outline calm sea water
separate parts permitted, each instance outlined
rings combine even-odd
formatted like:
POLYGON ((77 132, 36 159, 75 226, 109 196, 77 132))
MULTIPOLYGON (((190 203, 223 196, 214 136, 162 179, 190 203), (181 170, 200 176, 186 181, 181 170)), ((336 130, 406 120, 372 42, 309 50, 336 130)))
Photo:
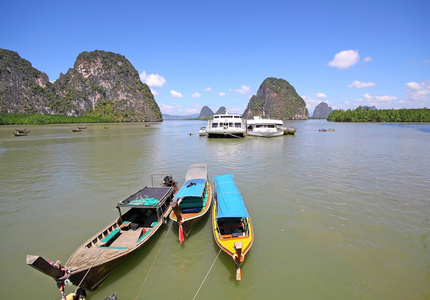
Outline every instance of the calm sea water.
MULTIPOLYGON (((200 222, 183 245, 179 245, 177 227, 164 226, 150 242, 114 271, 96 292, 88 293, 88 299, 102 299, 117 291, 119 299, 298 299, 430 299, 430 124, 381 124, 329 123, 320 119, 289 123, 298 128, 296 135, 273 138, 211 139, 198 136, 198 129, 207 123, 199 121, 167 121, 146 127, 141 124, 111 124, 107 130, 101 125, 90 125, 81 133, 71 133, 72 126, 26 126, 32 131, 27 137, 15 137, 11 134, 16 127, 0 126, 0 291, 4 299, 60 299, 54 280, 25 265, 27 253, 65 262, 71 253, 88 238, 117 217, 116 203, 151 182, 150 173, 171 173, 182 186, 188 166, 196 162, 207 162, 211 183, 215 175, 232 173, 244 199, 255 228, 255 242, 246 258, 242 271, 243 281, 236 283, 234 264, 226 254, 220 253, 213 239, 208 217, 200 222), (318 132, 319 128, 334 128, 336 132, 318 132)), ((75 287, 66 287, 67 294, 75 287)))

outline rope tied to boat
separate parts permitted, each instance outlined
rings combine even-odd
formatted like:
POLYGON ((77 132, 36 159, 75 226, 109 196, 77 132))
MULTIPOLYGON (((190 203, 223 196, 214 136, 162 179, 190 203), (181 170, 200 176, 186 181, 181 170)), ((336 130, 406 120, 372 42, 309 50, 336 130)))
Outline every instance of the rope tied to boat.
POLYGON ((98 256, 93 262, 92 264, 83 277, 79 284, 75 290, 75 293, 80 287, 80 286, 88 274, 89 272, 96 262, 100 257, 103 254, 104 250, 103 248, 102 250, 98 256))
POLYGON ((162 243, 152 263, 150 268, 149 269, 147 274, 143 281, 138 293, 135 299, 136 300, 137 300, 145 284, 148 277, 152 270, 156 260, 157 260, 159 254, 165 242, 167 236, 172 226, 172 223, 174 222, 171 222, 166 233, 162 243))
POLYGON ((196 299, 197 296, 200 290, 207 278, 215 263, 224 247, 224 245, 223 245, 217 255, 208 271, 200 286, 197 291, 194 297, 193 296, 193 300, 196 299))

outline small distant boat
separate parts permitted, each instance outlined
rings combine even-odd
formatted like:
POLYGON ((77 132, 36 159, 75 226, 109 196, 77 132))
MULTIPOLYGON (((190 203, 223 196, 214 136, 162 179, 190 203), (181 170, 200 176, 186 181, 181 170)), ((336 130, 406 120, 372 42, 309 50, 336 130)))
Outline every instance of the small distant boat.
POLYGON ((24 129, 25 130, 21 130, 15 129, 15 132, 18 133, 30 133, 30 130, 24 129))
POLYGON ((80 132, 83 130, 81 129, 72 129, 72 132, 80 132))
POLYGON ((284 135, 294 135, 296 132, 297 128, 293 127, 283 127, 284 133, 284 135))
POLYGON ((27 132, 24 132, 16 130, 17 131, 13 132, 14 136, 26 136, 27 134, 27 132))
POLYGON ((202 136, 206 136, 207 135, 206 131, 206 127, 201 127, 199 130, 199 135, 202 136))
POLYGON ((78 129, 85 129, 88 127, 84 126, 77 126, 78 129))
POLYGON ((109 127, 107 126, 105 126, 104 129, 109 129, 109 127))
MULTIPOLYGON (((73 284, 86 290, 93 291, 101 284, 116 267, 134 252, 143 246, 158 230, 164 224, 172 209, 170 204, 177 190, 176 183, 171 174, 151 174, 152 183, 155 175, 163 177, 163 184, 156 186, 147 186, 116 204, 120 216, 81 245, 70 257, 64 266, 70 271, 69 279, 73 284), (121 208, 128 209, 123 215, 121 208)), ((27 264, 52 277, 57 277, 46 264, 40 257, 29 255, 27 259, 27 264)))
POLYGON ((335 129, 329 128, 328 131, 333 132, 335 131, 335 129))
POLYGON ((326 132, 328 130, 324 129, 319 129, 319 132, 326 132))
POLYGON ((285 134, 282 128, 283 121, 278 119, 272 119, 268 118, 264 116, 254 116, 252 120, 247 120, 247 133, 249 136, 268 137, 272 137, 281 136, 285 134))
POLYGON ((216 195, 212 210, 212 227, 214 239, 220 248, 232 258, 237 267, 236 274, 236 280, 241 282, 241 266, 247 253, 250 249, 254 240, 254 234, 251 219, 247 211, 241 194, 234 182, 232 173, 214 177, 216 189, 216 195))
POLYGON ((185 177, 185 182, 174 198, 171 204, 173 210, 170 214, 170 219, 179 225, 179 240, 181 244, 184 240, 184 232, 187 237, 193 227, 205 214, 209 212, 212 202, 213 195, 210 183, 209 182, 207 172, 207 164, 203 163, 197 163, 189 166, 189 168, 185 177))

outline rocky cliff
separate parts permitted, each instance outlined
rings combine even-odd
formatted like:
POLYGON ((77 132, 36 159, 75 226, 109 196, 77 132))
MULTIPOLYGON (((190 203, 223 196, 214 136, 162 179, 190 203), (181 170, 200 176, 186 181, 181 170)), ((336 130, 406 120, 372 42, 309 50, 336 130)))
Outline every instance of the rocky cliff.
POLYGON ((205 106, 201 109, 199 117, 197 118, 201 119, 209 117, 213 117, 214 113, 208 106, 205 106))
POLYGON ((47 75, 34 68, 30 62, 20 57, 16 52, 3 49, 0 49, 0 113, 33 113, 37 112, 44 113, 51 113, 52 111, 47 103, 51 99, 55 98, 55 93, 47 75))
POLYGON ((227 112, 227 111, 226 107, 222 106, 214 113, 217 114, 226 114, 227 112))
POLYGON ((264 80, 257 91, 257 95, 251 97, 247 107, 243 114, 243 118, 249 119, 256 115, 262 115, 263 113, 267 116, 274 118, 285 120, 301 120, 308 119, 309 116, 305 101, 298 95, 293 86, 290 85, 286 80, 274 78, 271 77, 264 80))
POLYGON ((0 109, 5 112, 12 113, 39 112, 37 113, 62 114, 72 116, 80 116, 87 115, 107 117, 116 121, 162 121, 161 112, 148 86, 140 81, 138 72, 124 56, 110 52, 101 51, 83 52, 77 58, 73 68, 69 69, 66 74, 61 74, 59 79, 52 84, 49 81, 47 75, 31 67, 30 63, 20 57, 17 53, 6 50, 0 50, 0 109))
POLYGON ((328 104, 324 102, 322 102, 317 105, 311 118, 316 119, 327 119, 328 115, 332 112, 332 108, 328 106, 328 104))

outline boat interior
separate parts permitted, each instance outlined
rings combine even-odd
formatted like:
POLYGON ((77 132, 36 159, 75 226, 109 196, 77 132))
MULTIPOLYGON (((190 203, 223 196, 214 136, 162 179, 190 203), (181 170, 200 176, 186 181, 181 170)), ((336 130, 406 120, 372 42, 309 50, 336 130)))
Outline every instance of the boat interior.
POLYGON ((248 236, 249 232, 248 231, 248 225, 246 221, 246 219, 240 218, 224 218, 217 221, 218 227, 217 226, 221 238, 226 238, 239 237, 248 236))
POLYGON ((85 246, 88 248, 95 246, 105 248, 126 249, 133 246, 138 243, 150 232, 152 228, 158 224, 158 219, 156 209, 133 208, 119 218, 85 246))

